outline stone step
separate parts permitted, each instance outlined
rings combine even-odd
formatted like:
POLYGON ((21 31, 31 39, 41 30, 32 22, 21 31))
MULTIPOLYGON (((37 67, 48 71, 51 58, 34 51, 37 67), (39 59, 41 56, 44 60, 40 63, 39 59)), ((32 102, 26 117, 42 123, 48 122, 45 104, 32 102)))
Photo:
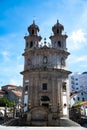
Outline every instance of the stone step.
POLYGON ((31 121, 30 125, 33 126, 47 126, 47 121, 31 121))

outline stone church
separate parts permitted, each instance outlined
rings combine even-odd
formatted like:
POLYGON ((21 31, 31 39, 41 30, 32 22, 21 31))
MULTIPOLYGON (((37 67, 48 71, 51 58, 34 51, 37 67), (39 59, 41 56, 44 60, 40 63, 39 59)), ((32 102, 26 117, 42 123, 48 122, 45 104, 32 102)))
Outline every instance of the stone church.
POLYGON ((64 116, 68 117, 69 115, 68 111, 69 109, 69 93, 68 76, 71 72, 67 69, 67 63, 66 61, 70 53, 67 51, 66 40, 68 36, 65 34, 63 34, 64 26, 57 20, 56 24, 52 27, 52 34, 49 38, 51 42, 47 44, 46 38, 44 38, 44 43, 41 43, 42 37, 38 34, 40 30, 38 25, 36 25, 35 20, 28 28, 29 35, 25 36, 24 35, 25 43, 25 49, 23 54, 24 58, 24 71, 20 72, 23 76, 23 96, 24 112, 27 116, 27 121, 29 125, 41 125, 41 123, 46 126, 47 125, 51 125, 54 121, 56 126, 57 125, 60 118, 64 116))

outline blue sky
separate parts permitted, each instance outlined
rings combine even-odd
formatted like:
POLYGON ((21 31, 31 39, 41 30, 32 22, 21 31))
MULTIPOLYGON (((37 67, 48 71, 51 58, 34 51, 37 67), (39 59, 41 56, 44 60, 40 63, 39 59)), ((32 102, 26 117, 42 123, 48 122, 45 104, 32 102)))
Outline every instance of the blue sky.
POLYGON ((58 19, 61 24, 64 25, 64 33, 66 32, 67 36, 68 34, 67 45, 68 50, 71 54, 67 61, 68 65, 68 69, 73 72, 82 72, 87 71, 87 0, 37 0, 0 0, 0 86, 8 84, 13 84, 22 85, 22 78, 23 78, 20 72, 23 71, 24 63, 24 59, 22 55, 24 51, 25 45, 24 37, 27 32, 28 35, 27 28, 30 24, 32 24, 33 19, 35 19, 35 23, 39 26, 40 30, 39 35, 41 35, 43 38, 46 37, 48 42, 49 40, 49 36, 51 35, 52 31, 52 26, 56 23, 57 19, 58 19))

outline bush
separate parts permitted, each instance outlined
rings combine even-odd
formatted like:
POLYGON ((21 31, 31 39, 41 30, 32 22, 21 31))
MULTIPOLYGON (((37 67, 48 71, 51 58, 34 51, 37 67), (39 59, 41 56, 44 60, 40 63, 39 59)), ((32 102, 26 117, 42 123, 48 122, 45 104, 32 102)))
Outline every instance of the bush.
POLYGON ((17 103, 15 101, 11 101, 4 97, 2 98, 0 98, 0 106, 4 107, 5 106, 7 105, 9 107, 15 105, 17 103))

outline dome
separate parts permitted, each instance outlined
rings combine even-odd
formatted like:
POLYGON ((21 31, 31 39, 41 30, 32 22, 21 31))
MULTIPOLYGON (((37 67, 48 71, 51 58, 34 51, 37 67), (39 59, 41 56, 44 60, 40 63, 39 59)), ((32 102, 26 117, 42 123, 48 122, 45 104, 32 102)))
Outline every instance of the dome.
POLYGON ((36 25, 34 20, 33 19, 33 24, 31 24, 28 28, 28 32, 31 32, 31 30, 37 30, 39 33, 39 27, 36 25))
POLYGON ((87 74, 87 72, 83 72, 82 74, 87 74))
POLYGON ((64 28, 62 24, 61 25, 57 19, 57 23, 52 27, 53 32, 56 28, 58 28, 62 30, 64 30, 64 28))

